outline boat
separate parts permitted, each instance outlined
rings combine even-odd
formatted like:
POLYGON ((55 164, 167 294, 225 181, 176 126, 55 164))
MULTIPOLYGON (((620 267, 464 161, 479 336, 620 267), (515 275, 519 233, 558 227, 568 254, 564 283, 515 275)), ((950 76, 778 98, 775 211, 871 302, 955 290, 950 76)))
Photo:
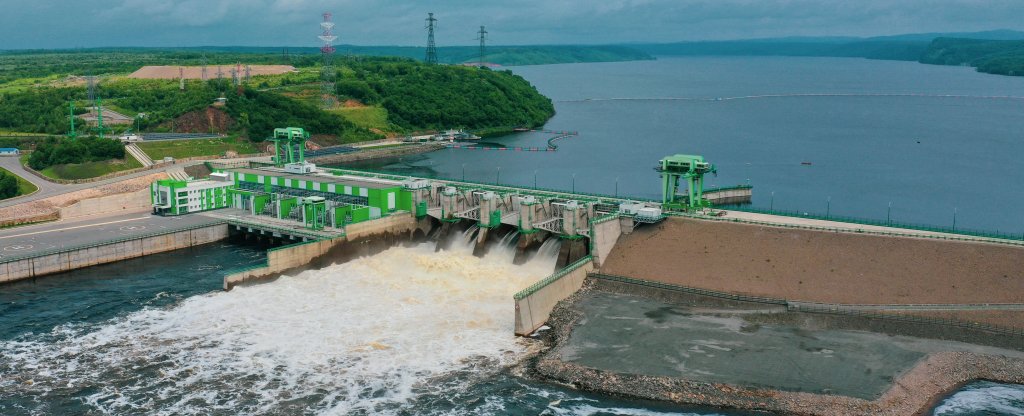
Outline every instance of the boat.
POLYGON ((808 161, 805 161, 801 162, 801 165, 807 166, 811 166, 812 164, 813 163, 808 161))

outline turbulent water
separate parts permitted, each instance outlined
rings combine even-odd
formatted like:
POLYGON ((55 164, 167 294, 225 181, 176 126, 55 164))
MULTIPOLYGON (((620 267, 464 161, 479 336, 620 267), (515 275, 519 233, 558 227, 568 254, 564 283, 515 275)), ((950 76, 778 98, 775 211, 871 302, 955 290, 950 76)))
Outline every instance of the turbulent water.
POLYGON ((0 343, 0 414, 411 414, 660 414, 666 406, 611 400, 529 381, 514 374, 514 368, 537 344, 512 336, 511 295, 553 271, 557 243, 553 239, 524 266, 512 265, 514 234, 509 234, 483 258, 472 257, 469 243, 475 230, 469 230, 449 252, 435 253, 433 244, 393 248, 376 255, 227 292, 218 291, 221 267, 246 264, 261 258, 256 250, 225 245, 171 253, 78 271, 40 284, 5 287, 0 343), (99 308, 105 311, 90 317, 86 311, 99 308), (198 287, 173 294, 174 287, 198 287))

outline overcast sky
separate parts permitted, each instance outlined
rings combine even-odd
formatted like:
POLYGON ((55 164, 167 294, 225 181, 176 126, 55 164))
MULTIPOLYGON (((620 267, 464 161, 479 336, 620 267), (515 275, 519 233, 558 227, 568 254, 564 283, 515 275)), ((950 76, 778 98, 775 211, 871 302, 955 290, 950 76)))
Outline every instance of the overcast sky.
POLYGON ((317 46, 318 25, 322 11, 333 12, 340 44, 373 45, 420 45, 425 42, 424 19, 429 11, 439 19, 436 38, 439 46, 473 44, 478 26, 486 25, 493 44, 537 44, 659 42, 732 39, 791 36, 870 36, 925 32, 1007 29, 1024 30, 1024 0, 447 0, 0 0, 0 49, 97 47, 102 46, 317 46))

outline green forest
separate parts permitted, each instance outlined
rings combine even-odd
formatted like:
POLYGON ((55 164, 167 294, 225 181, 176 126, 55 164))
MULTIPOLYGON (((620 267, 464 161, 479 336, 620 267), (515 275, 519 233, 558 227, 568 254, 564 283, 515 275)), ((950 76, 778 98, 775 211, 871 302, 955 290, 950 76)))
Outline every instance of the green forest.
MULTIPOLYGON (((135 118, 135 126, 144 131, 178 131, 177 119, 183 115, 207 108, 219 97, 227 98, 224 110, 234 121, 229 132, 259 141, 268 136, 274 127, 301 126, 315 134, 337 137, 344 143, 384 138, 383 134, 458 127, 474 129, 544 124, 555 112, 552 103, 524 79, 510 72, 455 65, 430 65, 404 58, 344 57, 336 59, 336 88, 342 101, 349 99, 387 110, 387 131, 371 130, 357 125, 335 112, 323 111, 319 106, 318 59, 292 59, 292 63, 306 65, 297 73, 275 76, 258 76, 240 88, 234 87, 229 79, 187 80, 183 91, 176 80, 143 80, 108 74, 101 77, 96 89, 105 107, 135 118)), ((85 85, 43 84, 22 89, 4 89, 0 82, 0 131, 62 135, 70 130, 69 104, 74 102, 79 116, 90 104, 85 85)), ((205 54, 189 52, 167 52, 165 56, 148 52, 137 56, 129 54, 123 59, 137 64, 127 65, 96 58, 93 53, 73 54, 55 59, 53 54, 26 54, 0 55, 0 60, 13 59, 24 75, 42 78, 96 71, 134 71, 140 61, 149 64, 169 64, 168 60, 192 62, 205 54), (28 64, 34 59, 51 63, 34 67, 28 64), (81 69, 74 66, 75 56, 83 56, 81 69)), ((207 63, 240 58, 237 53, 215 54, 205 53, 207 63)), ((247 63, 280 60, 281 55, 255 55, 245 58, 247 63)), ((79 119, 76 125, 79 131, 96 133, 79 119)))
POLYGON ((1024 76, 1024 41, 1006 40, 988 40, 953 38, 938 38, 931 43, 919 60, 923 63, 945 65, 966 65, 974 67, 980 72, 1003 75, 1018 76, 1024 76))
POLYGON ((14 175, 0 168, 0 200, 10 198, 18 195, 19 191, 18 178, 14 175))
POLYGON ((75 140, 60 140, 53 137, 39 143, 28 159, 28 166, 36 170, 41 170, 51 166, 66 164, 74 164, 124 158, 125 153, 124 146, 118 139, 103 139, 92 137, 82 137, 75 140))

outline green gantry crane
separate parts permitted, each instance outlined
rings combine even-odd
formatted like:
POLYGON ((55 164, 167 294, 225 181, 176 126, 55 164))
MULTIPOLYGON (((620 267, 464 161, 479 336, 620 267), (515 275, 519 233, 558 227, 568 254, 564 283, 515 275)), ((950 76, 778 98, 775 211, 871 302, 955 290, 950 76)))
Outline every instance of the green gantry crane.
POLYGON ((710 205, 703 197, 703 176, 707 173, 717 173, 716 168, 701 156, 678 154, 662 158, 657 169, 661 173, 662 181, 662 203, 666 210, 677 210, 683 208, 696 208, 710 205), (687 181, 687 198, 685 203, 679 201, 678 188, 681 177, 687 181))
POLYGON ((271 139, 274 143, 275 149, 274 164, 279 167, 289 164, 297 163, 301 164, 305 162, 304 155, 305 142, 309 139, 310 134, 301 128, 295 127, 288 127, 286 128, 276 128, 271 139))

